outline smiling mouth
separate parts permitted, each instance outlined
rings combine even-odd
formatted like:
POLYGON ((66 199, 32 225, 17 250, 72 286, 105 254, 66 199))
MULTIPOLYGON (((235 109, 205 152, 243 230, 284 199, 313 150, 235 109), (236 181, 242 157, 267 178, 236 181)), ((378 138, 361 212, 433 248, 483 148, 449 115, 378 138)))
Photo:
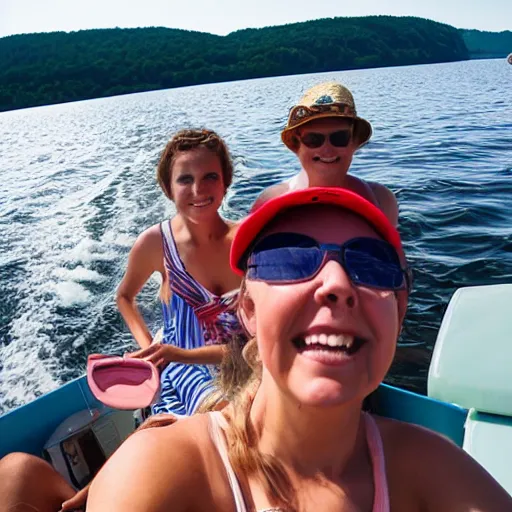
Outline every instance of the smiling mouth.
POLYGON ((211 205, 213 202, 213 198, 209 198, 203 201, 188 203, 192 206, 198 208, 202 208, 211 205))
POLYGON ((314 334, 303 337, 297 337, 292 340, 299 353, 310 352, 309 351, 335 353, 349 355, 349 356, 357 353, 367 340, 359 337, 345 334, 314 334))
POLYGON ((340 157, 338 156, 333 157, 329 158, 325 158, 317 156, 315 156, 314 158, 313 156, 313 161, 317 162, 321 162, 327 164, 331 164, 336 163, 340 161, 340 157))

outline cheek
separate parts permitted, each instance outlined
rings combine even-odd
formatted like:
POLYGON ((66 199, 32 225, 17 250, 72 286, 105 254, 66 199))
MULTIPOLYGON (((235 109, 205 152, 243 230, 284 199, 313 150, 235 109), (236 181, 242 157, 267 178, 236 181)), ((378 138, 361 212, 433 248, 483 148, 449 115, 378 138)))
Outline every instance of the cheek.
POLYGON ((312 158, 311 151, 306 148, 301 144, 298 149, 297 151, 297 155, 299 159, 301 162, 309 160, 312 158))
POLYGON ((261 352, 265 352, 276 344, 276 340, 279 336, 280 326, 283 318, 283 305, 276 297, 271 287, 259 282, 257 285, 260 290, 254 302, 256 321, 256 335, 258 339, 262 341, 261 352))
POLYGON ((171 186, 171 193, 174 201, 178 201, 187 194, 187 186, 172 181, 171 186))
POLYGON ((218 179, 213 185, 212 183, 212 187, 213 187, 219 191, 220 193, 224 194, 224 193, 226 189, 223 179, 218 179))
POLYGON ((203 185, 203 190, 209 194, 211 195, 220 196, 218 195, 223 196, 226 190, 224 185, 224 181, 221 179, 217 179, 219 180, 213 181, 214 180, 205 181, 203 185))
POLYGON ((376 362, 384 367, 386 372, 389 367, 394 357, 400 326, 397 300, 392 292, 379 292, 378 297, 374 300, 370 301, 365 309, 365 313, 372 327, 374 338, 378 340, 377 347, 378 357, 376 362))
POLYGON ((353 154, 354 154, 352 149, 348 149, 348 147, 343 153, 343 155, 342 155, 345 160, 346 161, 351 162, 353 158, 353 154))
POLYGON ((296 351, 292 344, 291 339, 295 333, 298 323, 298 319, 304 311, 305 294, 295 286, 291 287, 283 286, 269 286, 262 283, 255 283, 261 291, 257 295, 254 302, 256 318, 256 334, 260 356, 263 364, 273 375, 286 371, 291 365, 296 355, 296 351))
POLYGON ((255 283, 258 288, 258 292, 254 301, 256 314, 260 328, 268 328, 281 330, 292 324, 295 320, 296 313, 303 308, 304 294, 301 290, 299 285, 288 286, 284 285, 280 286, 271 286, 264 283, 255 283))
POLYGON ((381 305, 378 311, 379 316, 383 326, 384 332, 395 339, 398 335, 399 329, 399 322, 398 303, 396 298, 394 292, 384 292, 386 296, 381 305))

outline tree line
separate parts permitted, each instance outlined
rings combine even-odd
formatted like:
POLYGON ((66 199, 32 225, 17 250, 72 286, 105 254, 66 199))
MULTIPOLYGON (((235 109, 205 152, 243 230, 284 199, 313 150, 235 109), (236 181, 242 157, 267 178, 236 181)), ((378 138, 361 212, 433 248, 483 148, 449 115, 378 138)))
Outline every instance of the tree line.
POLYGON ((410 17, 372 16, 348 18, 332 18, 265 28, 240 30, 225 36, 169 28, 109 29, 84 30, 70 33, 60 32, 17 35, 0 38, 0 111, 128 93, 216 82, 274 76, 375 67, 448 62, 468 59, 470 55, 461 32, 453 27, 425 19, 410 17))
POLYGON ((494 32, 481 31, 475 30, 461 29, 462 36, 470 54, 470 58, 504 58, 512 52, 512 31, 494 32))

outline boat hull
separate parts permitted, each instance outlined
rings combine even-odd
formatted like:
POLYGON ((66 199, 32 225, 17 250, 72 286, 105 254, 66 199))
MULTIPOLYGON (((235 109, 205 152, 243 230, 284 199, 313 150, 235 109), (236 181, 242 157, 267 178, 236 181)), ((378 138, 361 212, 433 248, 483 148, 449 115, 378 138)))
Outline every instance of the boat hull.
MULTIPOLYGON (((92 394, 88 386, 85 375, 70 382, 47 394, 0 417, 0 457, 12 452, 19 451, 40 456, 46 442, 58 426, 71 415, 84 410, 99 411, 102 415, 112 411, 99 402, 92 394)), ((388 385, 382 384, 372 396, 370 402, 370 409, 376 414, 421 425, 434 430, 450 438, 458 445, 463 446, 464 424, 467 414, 467 410, 450 404, 388 385)))

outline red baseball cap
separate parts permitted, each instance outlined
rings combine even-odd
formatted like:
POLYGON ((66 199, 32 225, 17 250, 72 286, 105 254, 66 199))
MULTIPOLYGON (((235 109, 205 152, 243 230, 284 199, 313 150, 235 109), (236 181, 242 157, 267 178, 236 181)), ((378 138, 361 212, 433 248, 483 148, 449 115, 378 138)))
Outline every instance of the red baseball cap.
POLYGON ((256 210, 251 213, 239 226, 232 244, 230 254, 230 264, 233 271, 239 275, 244 275, 245 271, 241 266, 243 257, 251 245, 268 223, 284 211, 290 208, 305 205, 320 204, 333 205, 350 211, 366 220, 377 232, 380 236, 394 247, 401 256, 403 256, 403 249, 399 233, 380 209, 359 195, 346 189, 333 187, 311 187, 288 193, 269 200, 256 210))

